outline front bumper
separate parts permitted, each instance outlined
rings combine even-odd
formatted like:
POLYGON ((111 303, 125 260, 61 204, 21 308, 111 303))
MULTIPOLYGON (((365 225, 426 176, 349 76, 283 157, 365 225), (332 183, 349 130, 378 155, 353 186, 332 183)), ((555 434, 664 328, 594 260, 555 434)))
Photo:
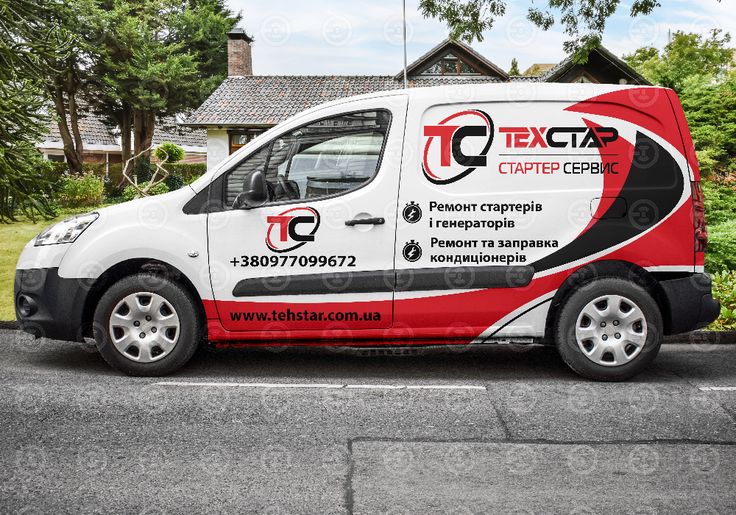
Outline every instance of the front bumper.
POLYGON ((37 337, 45 337, 53 339, 75 341, 83 341, 83 316, 85 303, 89 289, 88 281, 81 279, 67 279, 58 277, 58 268, 35 268, 16 270, 14 285, 14 298, 16 317, 21 329, 37 337))
POLYGON ((712 297, 712 282, 709 275, 704 273, 698 273, 687 277, 660 281, 668 309, 664 315, 665 334, 677 334, 691 331, 705 327, 718 318, 720 311, 720 303, 712 297))

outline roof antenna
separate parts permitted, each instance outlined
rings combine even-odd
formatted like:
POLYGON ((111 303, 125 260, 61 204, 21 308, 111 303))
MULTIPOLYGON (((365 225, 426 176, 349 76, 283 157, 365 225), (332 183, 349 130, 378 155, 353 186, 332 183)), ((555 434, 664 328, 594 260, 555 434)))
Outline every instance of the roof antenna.
POLYGON ((403 83, 404 89, 408 89, 407 70, 407 41, 406 18, 406 0, 403 0, 403 50, 404 54, 403 83))

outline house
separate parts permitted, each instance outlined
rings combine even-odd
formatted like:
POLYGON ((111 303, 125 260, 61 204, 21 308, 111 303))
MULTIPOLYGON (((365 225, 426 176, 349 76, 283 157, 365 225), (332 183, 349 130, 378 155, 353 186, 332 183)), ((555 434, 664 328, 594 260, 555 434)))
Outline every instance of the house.
MULTIPOLYGON (((207 131, 207 164, 210 169, 259 134, 300 111, 321 103, 353 95, 403 88, 403 69, 395 75, 273 76, 253 75, 251 47, 252 40, 243 29, 236 29, 228 33, 228 76, 212 95, 182 124, 207 131)), ((569 57, 554 66, 536 65, 533 75, 509 76, 505 71, 464 43, 446 39, 406 67, 409 87, 431 86, 447 84, 464 85, 476 83, 524 81, 531 82, 588 82, 634 84, 649 84, 643 77, 619 58, 603 47, 593 51, 585 65, 577 64, 569 57)))
MULTIPOLYGON (((79 128, 83 143, 83 150, 84 162, 90 164, 106 163, 106 165, 122 162, 122 150, 118 129, 106 124, 102 118, 91 113, 85 113, 79 120, 79 128)), ((153 143, 154 147, 165 141, 170 141, 182 147, 186 153, 183 163, 206 163, 207 141, 206 130, 181 126, 174 117, 159 119, 154 132, 153 143)), ((56 121, 52 120, 49 124, 44 141, 38 143, 36 147, 48 160, 63 162, 66 160, 63 150, 63 143, 56 121)))

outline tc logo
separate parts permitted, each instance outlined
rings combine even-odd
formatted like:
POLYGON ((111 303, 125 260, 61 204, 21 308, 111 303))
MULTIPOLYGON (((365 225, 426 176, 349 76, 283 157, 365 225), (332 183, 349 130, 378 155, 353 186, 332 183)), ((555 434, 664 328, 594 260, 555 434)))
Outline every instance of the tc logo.
POLYGON ((436 125, 424 125, 424 136, 427 137, 423 153, 422 169, 425 176, 429 181, 435 184, 449 184, 457 181, 468 175, 478 167, 487 166, 487 154, 494 138, 494 127, 491 117, 485 112, 478 110, 465 110, 449 116, 441 121, 436 125), (466 142, 464 146, 462 142, 468 138, 466 142))
POLYGON ((297 207, 288 210, 278 215, 267 217, 268 227, 266 237, 266 245, 271 251, 279 253, 292 251, 315 239, 315 234, 320 224, 320 215, 315 209, 308 207, 297 207))

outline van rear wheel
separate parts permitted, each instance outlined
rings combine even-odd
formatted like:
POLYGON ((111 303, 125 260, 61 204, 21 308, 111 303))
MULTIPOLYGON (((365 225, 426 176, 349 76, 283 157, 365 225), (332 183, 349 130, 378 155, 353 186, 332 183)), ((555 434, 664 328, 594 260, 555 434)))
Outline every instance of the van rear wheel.
POLYGON ((662 318, 658 305, 646 289, 628 280, 610 277, 598 279, 583 286, 568 297, 561 308, 554 333, 556 346, 563 360, 578 374, 591 379, 603 381, 620 381, 628 379, 640 372, 652 362, 658 353, 662 339, 662 318))
POLYGON ((112 285, 101 297, 94 314, 94 337, 100 354, 111 366, 130 375, 145 376, 166 375, 180 368, 190 360, 203 338, 196 302, 192 295, 177 283, 163 276, 143 273, 125 278, 112 285))

